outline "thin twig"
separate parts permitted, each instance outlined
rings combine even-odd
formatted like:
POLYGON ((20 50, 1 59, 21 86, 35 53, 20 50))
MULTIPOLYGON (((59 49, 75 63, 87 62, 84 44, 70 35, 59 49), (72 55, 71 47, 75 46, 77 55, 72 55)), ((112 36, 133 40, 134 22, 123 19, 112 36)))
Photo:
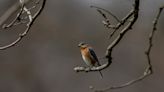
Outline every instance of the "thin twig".
MULTIPOLYGON (((29 16, 21 17, 21 15, 22 15, 27 12, 23 10, 25 9, 23 9, 25 4, 25 2, 21 4, 22 8, 21 6, 20 12, 18 12, 17 16, 12 20, 13 21, 8 24, 3 24, 2 28, 4 29, 8 28, 12 28, 10 27, 14 26, 27 23, 27 21, 25 21, 28 17, 29 16)), ((31 10, 36 8, 36 5, 40 4, 37 2, 41 1, 39 0, 35 2, 35 5, 29 8, 28 7, 28 11, 32 11, 31 10)), ((20 0, 20 2, 24 2, 22 1, 20 0)))
MULTIPOLYGON (((113 90, 123 88, 129 86, 138 82, 144 79, 144 78, 148 76, 149 75, 143 75, 134 80, 129 81, 125 83, 118 86, 112 86, 99 90, 93 90, 96 92, 106 92, 110 90, 113 90)), ((94 89, 93 87, 92 89, 94 89)))
POLYGON ((114 41, 109 45, 107 49, 106 54, 107 63, 103 64, 102 65, 95 68, 96 67, 87 68, 89 67, 85 68, 87 67, 75 67, 74 70, 78 72, 89 72, 102 70, 107 68, 112 62, 112 58, 111 54, 112 56, 112 51, 115 46, 119 43, 125 34, 125 33, 131 29, 133 25, 136 21, 138 17, 139 5, 139 0, 135 0, 135 4, 133 10, 132 8, 133 14, 132 12, 133 16, 133 17, 129 23, 128 25, 127 23, 127 25, 120 33, 114 41))
POLYGON ((122 24, 122 23, 121 19, 120 21, 118 17, 109 11, 105 9, 95 6, 91 6, 92 8, 96 8, 99 13, 104 17, 105 21, 102 21, 102 22, 106 28, 107 27, 109 30, 111 28, 116 30, 111 33, 114 34, 114 32, 120 27, 115 28, 117 27, 115 25, 111 25, 109 17, 108 19, 106 14, 101 11, 103 11, 110 15, 120 24, 122 24))
POLYGON ((24 32, 20 34, 18 38, 16 40, 9 44, 1 47, 0 46, 0 50, 4 50, 11 47, 15 46, 16 44, 22 40, 22 38, 26 36, 30 29, 32 25, 36 19, 41 13, 44 8, 45 4, 46 4, 46 0, 43 0, 42 2, 42 6, 40 6, 40 7, 36 13, 32 16, 30 11, 24 6, 23 10, 27 13, 29 20, 29 21, 26 26, 27 26, 24 32))
POLYGON ((102 13, 102 11, 106 12, 107 13, 112 16, 113 18, 116 19, 117 22, 122 22, 119 20, 119 18, 117 18, 117 16, 114 15, 114 14, 107 10, 100 7, 97 7, 97 6, 91 6, 91 8, 95 8, 101 11, 101 13, 99 14, 107 16, 104 13, 102 13), (101 11, 101 10, 103 10, 101 11))
MULTIPOLYGON (((13 15, 13 13, 15 13, 18 9, 22 7, 21 5, 22 4, 18 2, 16 3, 5 12, 0 18, 0 25, 4 24, 4 23, 9 17, 13 15)), ((31 1, 32 0, 25 0, 25 4, 31 1)))
POLYGON ((162 11, 164 7, 160 7, 158 13, 153 22, 153 29, 149 35, 149 45, 145 53, 147 57, 148 61, 147 73, 148 72, 153 73, 151 61, 150 57, 150 53, 152 49, 153 44, 153 40, 155 33, 156 30, 157 32, 157 24, 162 11))
MULTIPOLYGON (((117 30, 126 23, 129 18, 133 15, 134 10, 132 10, 120 21, 122 22, 120 22, 115 26, 113 26, 114 31, 113 31, 110 35, 111 38, 117 30)), ((108 28, 111 28, 109 25, 108 28)))
POLYGON ((8 24, 4 24, 2 28, 6 29, 7 28, 11 27, 15 24, 13 23, 16 23, 17 19, 19 21, 21 21, 20 18, 21 15, 24 9, 23 10, 24 6, 24 3, 21 3, 21 7, 20 12, 19 11, 17 15, 12 22, 7 25, 8 24))
POLYGON ((105 27, 107 27, 109 29, 114 29, 112 33, 111 31, 110 38, 111 38, 120 27, 124 25, 133 14, 134 10, 132 10, 121 20, 118 19, 114 14, 107 10, 96 6, 92 6, 90 7, 96 8, 99 13, 104 17, 105 21, 102 21, 105 27), (110 15, 115 19, 116 19, 118 23, 115 25, 111 25, 108 18, 107 19, 107 15, 101 11, 104 11, 108 13, 110 15))
POLYGON ((152 49, 153 44, 152 41, 155 34, 155 32, 157 29, 157 24, 162 11, 164 7, 163 7, 159 8, 159 9, 158 13, 153 22, 153 28, 149 36, 149 40, 148 49, 147 48, 145 55, 146 53, 148 64, 148 65, 143 74, 144 75, 142 75, 139 77, 133 80, 127 82, 118 86, 113 86, 103 89, 99 90, 95 90, 95 92, 105 92, 110 90, 123 88, 129 86, 133 84, 141 81, 152 74, 153 74, 152 66, 150 57, 150 53, 152 49))
POLYGON ((90 67, 92 68, 88 67, 81 67, 79 66, 74 68, 75 71, 78 72, 93 72, 102 70, 108 67, 112 62, 110 61, 111 62, 106 62, 106 63, 100 66, 96 67, 90 67))

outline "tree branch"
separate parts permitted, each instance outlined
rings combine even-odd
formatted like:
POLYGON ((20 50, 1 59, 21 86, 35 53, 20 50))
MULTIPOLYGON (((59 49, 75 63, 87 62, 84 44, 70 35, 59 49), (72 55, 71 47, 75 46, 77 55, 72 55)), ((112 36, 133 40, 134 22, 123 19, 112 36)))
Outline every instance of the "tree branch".
POLYGON ((139 0, 135 0, 135 3, 133 8, 128 15, 128 16, 127 15, 124 19, 130 18, 129 17, 131 15, 131 11, 134 11, 132 13, 133 17, 129 23, 120 33, 113 42, 109 45, 107 49, 106 54, 107 63, 104 64, 100 66, 96 67, 90 67, 92 68, 86 67, 88 68, 84 67, 79 67, 79 66, 74 68, 75 71, 78 72, 90 72, 102 70, 107 68, 112 62, 112 51, 115 46, 119 43, 125 34, 125 33, 131 29, 133 25, 136 21, 138 17, 139 5, 139 0))
POLYGON ((111 38, 117 30, 127 22, 129 21, 127 20, 131 17, 132 17, 134 10, 133 8, 122 20, 119 20, 119 18, 116 18, 118 17, 109 11, 105 9, 95 6, 91 6, 92 8, 96 8, 99 13, 104 17, 105 21, 102 21, 105 27, 109 29, 114 29, 112 33, 110 35, 111 38), (109 18, 106 17, 108 16, 104 13, 101 11, 103 11, 112 16, 118 23, 115 25, 111 25, 110 20, 109 22, 109 18))
POLYGON ((32 15, 30 10, 27 9, 25 5, 20 2, 22 5, 21 9, 23 9, 23 11, 22 10, 18 13, 17 17, 11 22, 11 26, 13 22, 14 23, 17 18, 18 20, 19 15, 20 17, 22 13, 24 11, 27 15, 29 20, 30 21, 26 24, 26 28, 24 32, 20 34, 18 38, 16 40, 9 44, 4 46, 0 47, 0 50, 4 50, 11 47, 15 46, 16 44, 22 40, 22 38, 26 36, 30 29, 36 19, 41 13, 44 8, 46 1, 47 0, 43 0, 42 3, 42 4, 39 9, 38 9, 34 15, 32 15))
POLYGON ((96 8, 101 15, 107 20, 109 20, 106 16, 106 14, 101 11, 103 11, 107 13, 113 17, 115 19, 116 19, 117 22, 122 22, 118 19, 120 18, 116 18, 118 17, 114 15, 114 14, 107 10, 96 6, 91 6, 91 8, 96 8))
POLYGON ((21 3, 20 2, 21 6, 20 12, 18 12, 17 16, 14 18, 12 22, 7 25, 8 24, 4 24, 2 28, 4 28, 4 29, 12 27, 16 21, 19 21, 20 23, 20 17, 24 9, 24 4, 26 3, 21 3))
MULTIPOLYGON (((4 23, 9 17, 13 15, 13 13, 15 13, 18 9, 22 7, 21 5, 22 4, 18 2, 16 3, 5 12, 0 18, 0 25, 4 24, 4 23)), ((24 0, 25 5, 26 4, 30 1, 32 0, 24 0)))
POLYGON ((112 26, 114 25, 108 25, 108 28, 113 28, 114 30, 110 35, 111 38, 117 30, 127 22, 129 18, 133 15, 134 11, 135 10, 131 10, 121 21, 122 22, 120 22, 116 25, 112 26))
POLYGON ((152 74, 153 73, 151 61, 150 57, 150 53, 152 49, 153 44, 152 41, 155 34, 155 32, 157 29, 157 24, 162 11, 164 7, 160 7, 157 15, 154 20, 153 24, 153 28, 150 34, 149 35, 149 39, 148 50, 147 48, 145 55, 146 53, 148 64, 148 65, 143 74, 144 75, 142 75, 139 77, 133 80, 127 82, 118 86, 114 86, 108 87, 104 89, 98 90, 93 90, 96 92, 105 92, 110 90, 123 88, 129 86, 133 84, 141 81, 152 74))

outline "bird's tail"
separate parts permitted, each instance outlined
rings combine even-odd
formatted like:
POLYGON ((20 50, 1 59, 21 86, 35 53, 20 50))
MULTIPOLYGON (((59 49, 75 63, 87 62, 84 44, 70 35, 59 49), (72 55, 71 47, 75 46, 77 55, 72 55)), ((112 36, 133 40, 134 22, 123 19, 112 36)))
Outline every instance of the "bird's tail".
POLYGON ((102 80, 103 76, 103 75, 101 71, 99 71, 101 78, 102 80))

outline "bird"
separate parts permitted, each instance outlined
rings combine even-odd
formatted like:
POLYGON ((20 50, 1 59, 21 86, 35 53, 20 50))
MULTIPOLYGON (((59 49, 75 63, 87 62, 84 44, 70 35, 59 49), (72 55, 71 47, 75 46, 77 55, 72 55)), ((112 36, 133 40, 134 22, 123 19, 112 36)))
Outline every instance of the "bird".
MULTIPOLYGON (((85 62, 88 67, 93 67, 100 66, 99 60, 98 59, 93 49, 89 44, 82 42, 81 41, 78 45, 78 46, 80 49, 80 50, 82 57, 83 61, 85 62)), ((99 71, 101 78, 103 78, 103 75, 100 70, 99 71)))

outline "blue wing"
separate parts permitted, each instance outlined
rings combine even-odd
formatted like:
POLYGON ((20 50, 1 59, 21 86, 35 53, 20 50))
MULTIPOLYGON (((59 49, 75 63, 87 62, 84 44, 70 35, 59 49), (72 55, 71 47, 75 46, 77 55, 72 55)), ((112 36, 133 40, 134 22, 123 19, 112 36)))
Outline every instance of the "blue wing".
MULTIPOLYGON (((96 55, 93 49, 91 48, 89 48, 89 53, 90 51, 91 56, 96 62, 99 67, 100 65, 100 64, 96 55)), ((99 72, 100 74, 103 79, 103 76, 100 70, 99 72)))
POLYGON ((93 59, 97 61, 98 63, 98 59, 93 49, 91 48, 89 48, 89 51, 93 59))

